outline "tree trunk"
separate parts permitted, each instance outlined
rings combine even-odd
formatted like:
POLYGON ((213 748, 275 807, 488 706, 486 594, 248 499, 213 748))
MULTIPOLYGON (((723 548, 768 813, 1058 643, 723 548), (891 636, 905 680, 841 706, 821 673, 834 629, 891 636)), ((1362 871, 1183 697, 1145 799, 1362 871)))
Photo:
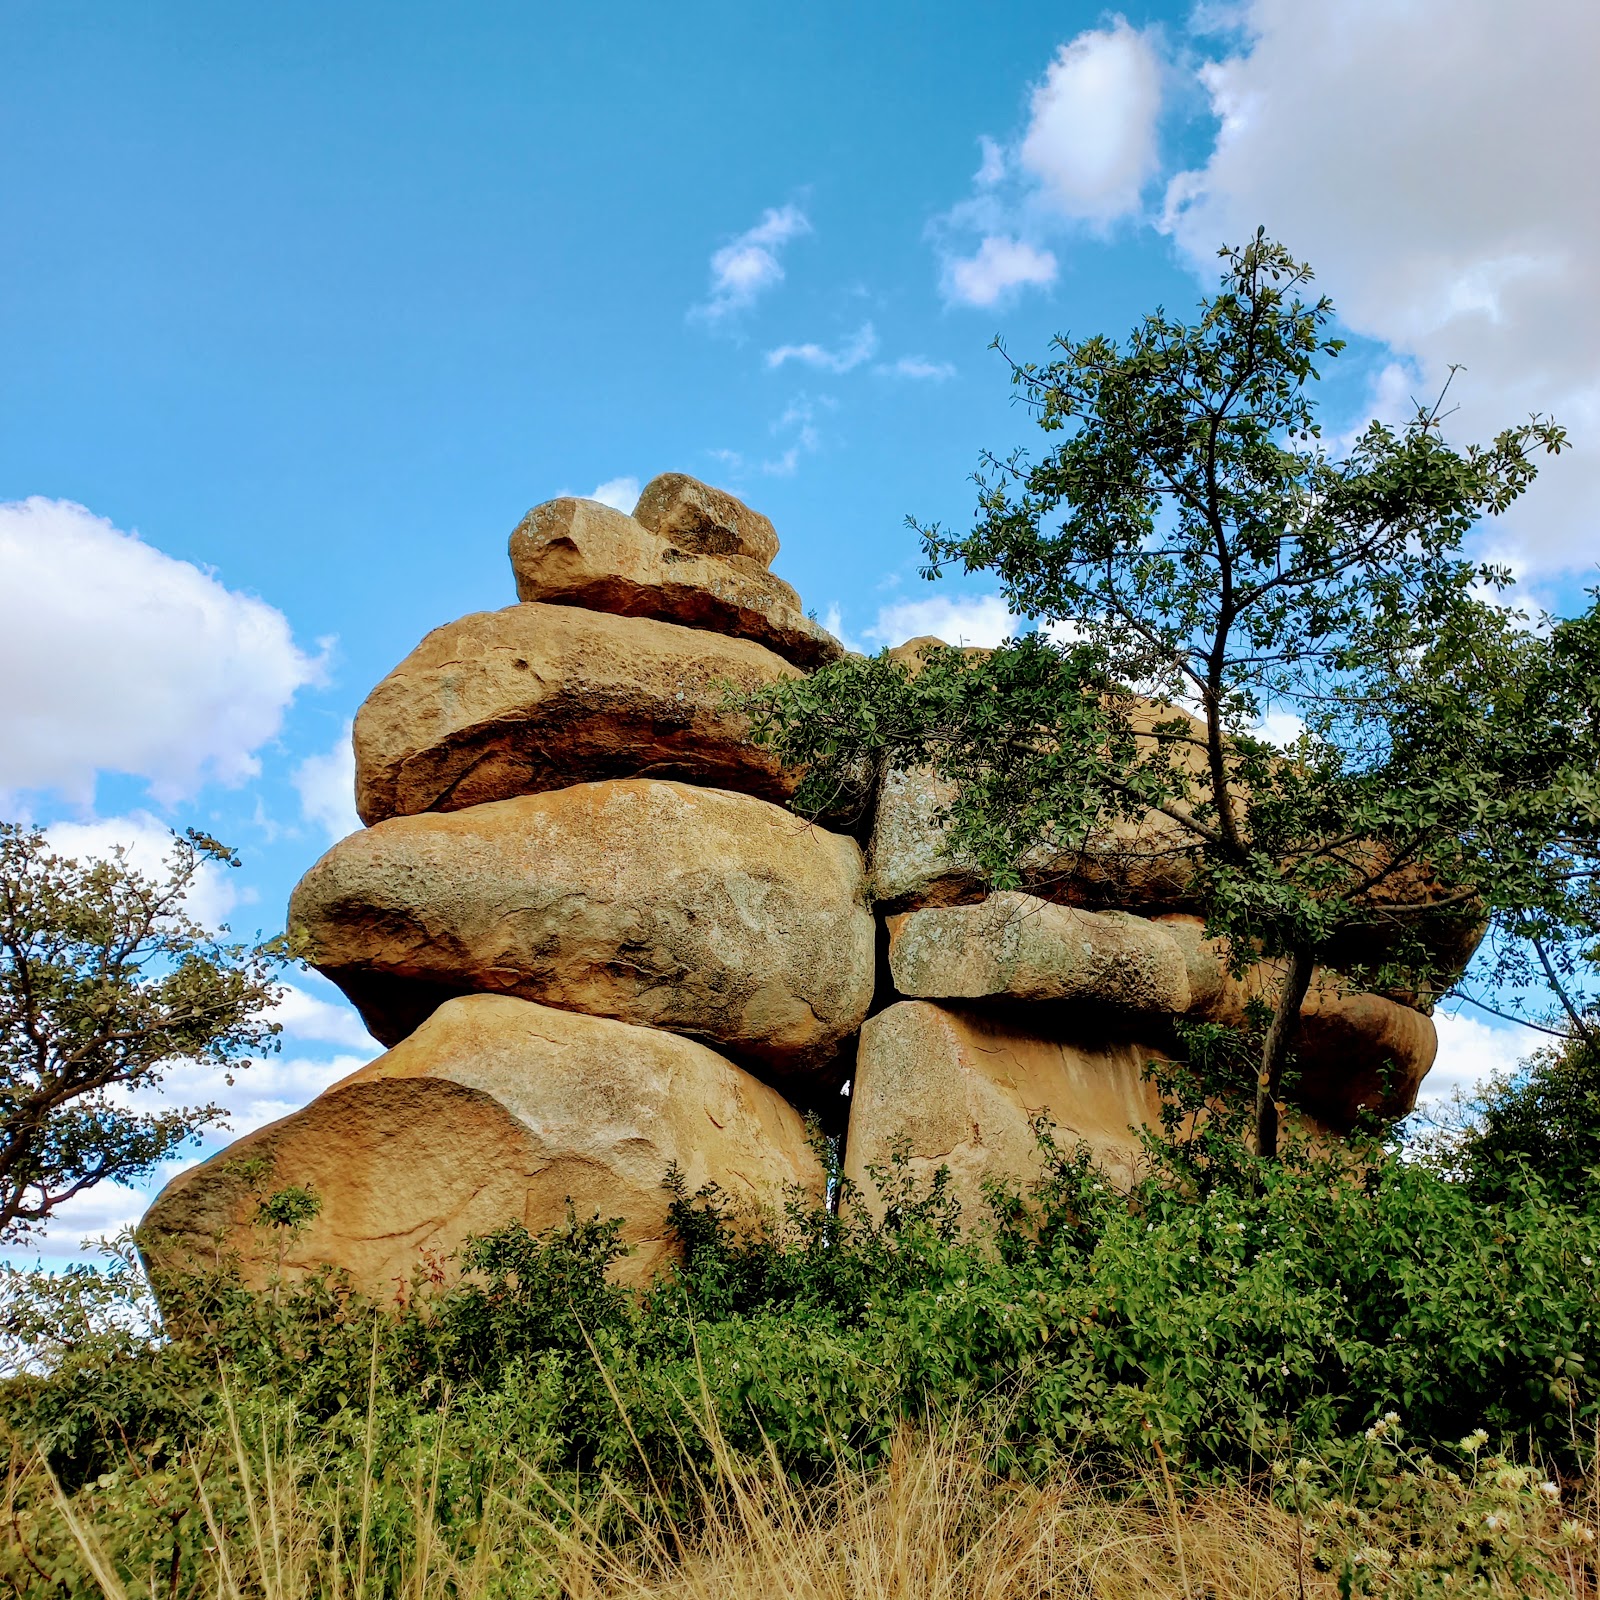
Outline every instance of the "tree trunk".
POLYGON ((1258 1155, 1270 1161, 1278 1158, 1279 1120, 1277 1103, 1283 1070, 1298 1028, 1301 1010, 1313 971, 1311 951, 1298 947, 1291 951, 1274 1012, 1264 1042, 1256 1096, 1256 1147, 1258 1155))

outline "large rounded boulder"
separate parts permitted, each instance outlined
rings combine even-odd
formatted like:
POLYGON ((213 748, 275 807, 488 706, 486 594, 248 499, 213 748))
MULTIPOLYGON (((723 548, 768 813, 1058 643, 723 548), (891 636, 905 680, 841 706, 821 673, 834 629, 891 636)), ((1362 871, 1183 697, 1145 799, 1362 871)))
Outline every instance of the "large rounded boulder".
POLYGON ((698 1038, 796 1091, 838 1082, 840 1048, 866 1016, 874 986, 874 937, 858 845, 753 797, 665 781, 615 779, 438 814, 395 818, 341 841, 310 870, 292 896, 288 926, 304 955, 346 991, 378 1039, 394 1044, 453 993, 498 992, 698 1038))
POLYGON ((343 1270, 358 1289, 383 1300, 406 1293, 417 1267, 454 1276, 453 1254, 467 1237, 519 1222, 534 1234, 561 1224, 568 1215, 623 1219, 620 1281, 643 1283, 672 1255, 664 1180, 675 1166, 691 1191, 713 1182, 738 1209, 778 1208, 795 1189, 820 1201, 824 1177, 800 1116, 769 1088, 707 1048, 684 1038, 496 995, 450 1000, 403 1043, 326 1091, 307 1107, 250 1134, 166 1186, 140 1225, 139 1243, 156 1276, 232 1263, 252 1288, 328 1266, 343 1270), (262 1214, 262 1200, 291 1186, 310 1191, 317 1212, 301 1230, 273 1227, 262 1214))
POLYGON ((358 813, 367 824, 432 810, 444 811, 604 778, 642 776, 673 778, 786 800, 798 779, 749 738, 747 720, 729 706, 729 697, 801 675, 797 669, 760 645, 644 618, 605 615, 562 605, 520 604, 495 612, 474 614, 436 629, 378 685, 357 714, 354 733, 358 813))

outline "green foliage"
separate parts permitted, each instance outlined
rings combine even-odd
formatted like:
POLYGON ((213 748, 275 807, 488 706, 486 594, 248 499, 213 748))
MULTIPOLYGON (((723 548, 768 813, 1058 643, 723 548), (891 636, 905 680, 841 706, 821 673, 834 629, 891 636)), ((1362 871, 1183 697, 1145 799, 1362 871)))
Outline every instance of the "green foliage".
POLYGON ((108 859, 81 863, 52 853, 43 830, 0 822, 0 1241, 13 1241, 41 1224, 60 1203, 102 1181, 136 1180, 224 1113, 217 1105, 134 1110, 127 1096, 160 1085, 167 1068, 180 1061, 207 1062, 229 1075, 251 1054, 275 1048, 278 1025, 266 1019, 278 994, 272 979, 284 956, 277 942, 253 948, 223 943, 184 914, 184 897, 206 862, 238 863, 226 847, 195 831, 175 837, 164 875, 154 878, 135 869, 119 849, 108 859))
POLYGON ((1456 1153, 1470 1191, 1484 1203, 1498 1203, 1536 1181, 1554 1198, 1574 1208, 1592 1204, 1600 1193, 1600 1050, 1590 1038, 1574 1033, 1558 1044, 1537 1052, 1510 1077, 1491 1084, 1480 1096, 1456 1153))
POLYGON ((1039 459, 985 457, 973 530, 921 529, 930 577, 949 566, 995 574, 1008 607, 1040 628, 991 652, 934 651, 919 662, 849 660, 747 699, 757 736, 807 773, 796 805, 817 815, 888 767, 930 765, 952 784, 951 846, 1000 889, 1038 882, 1089 898, 1140 865, 1176 879, 1239 964, 1283 957, 1285 981, 1261 1040, 1258 1143, 1269 1155, 1277 1138, 1276 1102, 1313 963, 1339 967, 1364 987, 1434 995, 1454 982, 1487 913, 1517 939, 1542 926, 1567 928, 1600 839, 1600 733, 1593 710, 1600 610, 1542 632, 1495 598, 1510 574, 1464 558, 1461 544, 1481 518, 1505 511, 1533 481, 1536 456, 1563 448, 1563 430, 1538 416, 1481 446, 1449 447, 1437 402, 1397 429, 1374 421, 1341 457, 1323 444, 1314 401, 1319 364, 1338 357, 1329 301, 1300 299, 1311 270, 1260 234, 1226 256, 1222 284, 1191 323, 1155 311, 1125 341, 1058 339, 1048 363, 1013 364, 1013 379, 1051 445, 1039 459), (1305 733, 1279 746, 1256 731, 1266 712, 1298 716, 1305 733))
MULTIPOLYGON (((187 1487, 196 1466, 243 1519, 231 1466, 234 1430, 277 1441, 326 1482, 343 1483, 350 1544, 370 1461, 374 1561, 396 1563, 431 1473, 441 1525, 469 1539, 502 1462, 533 1470, 555 1516, 604 1485, 614 1517, 685 1515, 722 1449, 774 1460, 799 1481, 884 1462, 905 1419, 962 1417, 1007 1472, 1050 1474, 1065 1460, 1101 1464, 1108 1479, 1156 1458, 1192 1480, 1282 1466, 1279 1496, 1301 1508, 1326 1552, 1388 1551, 1390 1567, 1351 1565, 1350 1592, 1388 1592, 1408 1516, 1460 1503, 1469 1519, 1493 1514, 1494 1481, 1463 1476, 1456 1442, 1475 1432, 1562 1475, 1580 1471, 1600 1413, 1599 1212, 1593 1191, 1554 1188, 1521 1162, 1503 1164, 1492 1199, 1451 1169, 1374 1146, 1329 1159, 1290 1139, 1276 1164, 1249 1156, 1234 1131, 1188 1117, 1240 1063, 1214 1040, 1171 1078, 1171 1134, 1151 1138, 1147 1174, 1126 1192, 1041 1125, 1041 1176, 1027 1188, 992 1192, 992 1216, 975 1236, 941 1181, 918 1188, 901 1157, 873 1176, 873 1202, 847 1188, 837 1215, 798 1199, 763 1223, 667 1175, 683 1260, 639 1295, 617 1288, 618 1225, 576 1216, 541 1238, 513 1225, 470 1243, 453 1285, 430 1267, 401 1305, 371 1306, 324 1274, 270 1295, 247 1294, 223 1277, 171 1286, 161 1328, 130 1256, 108 1274, 10 1275, 1 1328, 32 1356, 0 1389, 0 1446, 19 1470, 41 1450, 68 1491, 88 1496, 115 1525, 122 1550, 190 1571, 206 1536, 187 1487), (1399 1425, 1409 1455, 1382 1457, 1399 1425), (1458 1477, 1441 1476, 1421 1460, 1430 1450, 1458 1477)), ((1513 1559, 1503 1539, 1481 1558, 1513 1559)))

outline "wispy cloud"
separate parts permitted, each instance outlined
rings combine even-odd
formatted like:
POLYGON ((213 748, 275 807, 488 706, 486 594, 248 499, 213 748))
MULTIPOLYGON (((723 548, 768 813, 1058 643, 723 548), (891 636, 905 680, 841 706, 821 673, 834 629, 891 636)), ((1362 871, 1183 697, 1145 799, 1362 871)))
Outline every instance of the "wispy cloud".
POLYGON ((934 362, 923 357, 907 355, 891 363, 878 363, 873 370, 878 375, 921 381, 941 382, 955 375, 957 369, 949 362, 934 362))
POLYGON ((694 308, 691 314, 713 324, 750 307, 761 295, 782 281, 785 273, 778 254, 793 238, 812 232, 810 221, 798 207, 792 204, 767 209, 758 223, 715 251, 710 260, 711 277, 709 299, 694 308))
POLYGON ((878 338, 871 322, 866 322, 834 350, 813 342, 782 345, 766 353, 765 364, 770 370, 793 361, 819 369, 842 374, 850 371, 866 362, 877 352, 878 338))

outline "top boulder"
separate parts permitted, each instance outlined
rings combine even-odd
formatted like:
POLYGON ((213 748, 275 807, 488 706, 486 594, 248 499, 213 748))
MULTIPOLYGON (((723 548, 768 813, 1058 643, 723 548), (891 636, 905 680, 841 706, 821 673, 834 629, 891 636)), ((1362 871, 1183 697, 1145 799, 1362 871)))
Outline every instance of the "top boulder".
POLYGON ((646 485, 632 514, 636 520, 680 549, 707 556, 743 556, 769 567, 780 545, 772 522, 732 495, 675 471, 657 476, 646 485))

